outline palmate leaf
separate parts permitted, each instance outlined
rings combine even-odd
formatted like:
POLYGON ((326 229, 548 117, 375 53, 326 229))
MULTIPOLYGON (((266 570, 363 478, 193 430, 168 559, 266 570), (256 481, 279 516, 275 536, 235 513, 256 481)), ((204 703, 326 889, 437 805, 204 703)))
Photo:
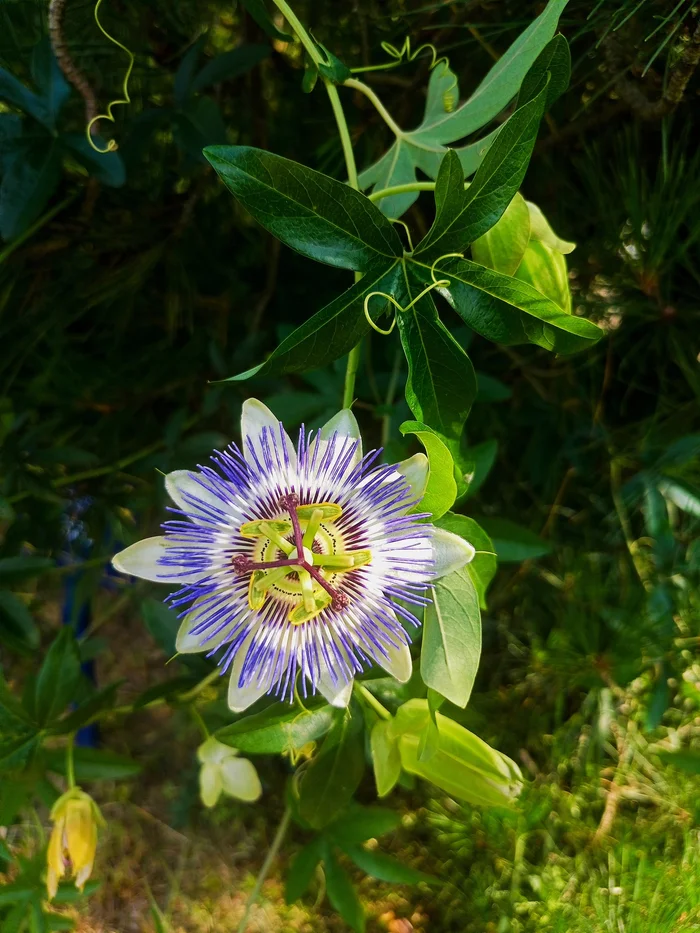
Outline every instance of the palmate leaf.
POLYGON ((386 264, 403 255, 402 243, 394 227, 372 202, 359 192, 345 184, 307 167, 265 151, 246 146, 211 146, 204 149, 204 154, 234 196, 269 231, 287 245, 312 259, 342 268, 363 272, 375 268, 380 260, 386 264))
MULTIPOLYGON (((360 175, 360 187, 378 189, 400 184, 415 182, 417 168, 434 180, 448 144, 462 139, 484 127, 499 114, 518 93, 528 72, 553 37, 567 0, 550 0, 546 8, 518 38, 492 68, 470 98, 458 108, 446 107, 446 94, 452 100, 458 93, 457 81, 453 72, 442 64, 435 65, 431 73, 423 122, 415 130, 401 133, 386 154, 360 175)), ((454 149, 462 165, 464 178, 475 172, 496 136, 494 132, 467 146, 454 149)), ((400 217, 419 196, 416 191, 384 199, 379 205, 388 216, 400 217)), ((548 67, 554 79, 550 93, 555 94, 565 70, 560 45, 552 50, 552 57, 548 67)), ((531 91, 531 84, 525 90, 531 91)))

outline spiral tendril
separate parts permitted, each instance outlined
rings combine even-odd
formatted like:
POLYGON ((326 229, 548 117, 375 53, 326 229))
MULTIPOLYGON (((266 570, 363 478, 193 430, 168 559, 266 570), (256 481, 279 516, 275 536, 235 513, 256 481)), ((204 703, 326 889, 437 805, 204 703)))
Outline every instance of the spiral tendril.
POLYGON ((117 105, 129 105, 131 101, 128 86, 135 61, 135 56, 127 47, 106 31, 99 18, 99 10, 103 0, 97 0, 94 12, 95 21, 99 29, 107 39, 127 54, 129 58, 129 63, 123 80, 122 91, 123 97, 112 101, 108 104, 106 113, 96 115, 88 123, 86 127, 86 134, 88 142, 92 149, 101 154, 115 151, 118 147, 117 142, 112 138, 104 148, 97 147, 92 138, 92 128, 99 121, 104 119, 114 123, 113 108, 117 105))
MULTIPOLYGON (((412 51, 410 37, 407 37, 400 49, 385 40, 381 44, 381 48, 395 61, 378 66, 369 66, 350 69, 354 73, 372 70, 392 68, 396 67, 404 62, 411 62, 417 59, 420 54, 427 49, 431 54, 431 62, 429 68, 432 72, 439 64, 443 64, 443 77, 450 73, 449 57, 445 56, 438 57, 437 48, 431 43, 424 43, 412 51)), ((455 93, 458 84, 457 77, 452 72, 452 84, 442 92, 443 107, 447 113, 453 112, 459 95, 455 93)))

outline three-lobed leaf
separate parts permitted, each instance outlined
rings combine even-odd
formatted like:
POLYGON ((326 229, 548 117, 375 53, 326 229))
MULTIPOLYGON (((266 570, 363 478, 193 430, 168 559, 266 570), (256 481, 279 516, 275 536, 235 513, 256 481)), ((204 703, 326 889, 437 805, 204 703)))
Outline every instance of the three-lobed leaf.
POLYGON ((378 261, 388 262, 403 255, 401 240, 390 222, 370 200, 351 187, 305 166, 265 151, 245 146, 209 146, 203 153, 231 192, 258 222, 287 245, 308 257, 337 267, 359 271, 376 268, 378 261))

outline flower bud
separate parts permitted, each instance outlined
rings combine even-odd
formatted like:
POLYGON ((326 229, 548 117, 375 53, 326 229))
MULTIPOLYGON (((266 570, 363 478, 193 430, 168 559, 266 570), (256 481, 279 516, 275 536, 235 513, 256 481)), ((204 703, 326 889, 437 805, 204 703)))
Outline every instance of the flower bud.
POLYGON ((249 760, 238 758, 238 750, 220 742, 211 735, 197 750, 197 756, 202 766, 200 772, 200 797, 206 807, 214 807, 222 792, 231 797, 247 802, 255 802, 262 795, 262 787, 255 766, 249 760))
POLYGON ((55 802, 50 815, 53 825, 47 853, 47 888, 50 900, 56 895, 60 879, 65 875, 73 874, 77 889, 82 890, 92 871, 97 844, 98 826, 103 826, 104 822, 98 807, 92 798, 77 786, 69 790, 55 802))

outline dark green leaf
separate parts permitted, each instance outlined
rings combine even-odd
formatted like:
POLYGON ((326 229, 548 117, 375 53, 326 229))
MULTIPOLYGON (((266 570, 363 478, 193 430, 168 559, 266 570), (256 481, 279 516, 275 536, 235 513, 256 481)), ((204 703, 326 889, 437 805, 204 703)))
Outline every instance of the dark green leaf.
MULTIPOLYGON (((78 782, 100 780, 120 780, 134 777, 140 773, 141 765, 128 757, 111 752, 92 748, 76 747, 74 751, 75 777, 78 782)), ((55 773, 66 774, 66 754, 63 748, 45 750, 47 768, 55 773)))
POLYGON ((433 226, 415 251, 415 256, 432 261, 449 252, 460 252, 494 226, 503 214, 520 187, 530 159, 544 109, 547 91, 545 86, 533 100, 519 108, 500 130, 469 186, 465 190, 463 170, 457 154, 450 150, 445 156, 438 175, 435 191, 436 214, 433 226))
POLYGON ((6 590, 0 590, 0 632, 2 632, 2 640, 6 640, 10 636, 27 651, 35 650, 39 645, 39 631, 32 615, 24 602, 14 594, 6 590))
POLYGON ((55 127, 55 121, 63 105, 70 95, 70 86, 65 79, 52 49, 49 37, 45 35, 33 49, 31 65, 32 78, 41 92, 51 119, 51 128, 55 127))
POLYGON ((495 378, 483 373, 477 372, 477 394, 476 401, 483 403, 492 403, 510 400, 512 396, 512 391, 506 384, 495 378))
POLYGON ((415 434, 424 446, 429 462, 429 477, 425 493, 417 508, 421 512, 430 512, 433 521, 444 515, 454 503, 457 493, 457 487, 454 476, 454 463, 448 447, 432 429, 420 422, 408 421, 400 425, 402 435, 415 434))
POLYGON ((195 686, 197 682, 192 676, 181 676, 170 679, 159 684, 155 684, 139 695, 133 703, 134 709, 140 709, 145 707, 156 700, 176 698, 181 693, 185 692, 195 686))
POLYGON ((24 881, 19 880, 0 886, 0 905, 10 904, 29 901, 36 893, 36 886, 24 881))
POLYGON ((40 575, 45 571, 54 567, 55 563, 51 558, 27 556, 18 556, 16 557, 0 558, 0 580, 3 585, 22 579, 40 575))
POLYGON ((243 5, 254 20, 271 38, 287 42, 293 41, 293 37, 286 33, 282 32, 275 26, 270 17, 265 5, 264 0, 241 0, 243 5))
POLYGON ((349 877, 330 850, 329 850, 324 860, 326 880, 326 888, 329 900, 335 909, 355 933, 364 933, 365 927, 365 916, 357 894, 349 877))
POLYGON ((551 547, 532 531, 506 519, 488 517, 479 519, 480 523, 491 539, 499 561, 506 562, 519 562, 525 560, 538 558, 551 553, 551 547))
POLYGON ((312 828, 322 828, 332 821, 351 799, 363 775, 365 766, 361 716, 346 714, 327 737, 318 755, 314 757, 300 782, 299 801, 299 813, 312 828))
POLYGON ((79 652, 71 626, 64 626, 51 645, 44 659, 36 681, 34 699, 34 710, 37 722, 42 725, 50 723, 63 713, 70 702, 76 698, 76 693, 81 676, 79 652))
POLYGON ((304 846, 297 854, 291 864, 288 871, 285 884, 285 902, 290 905, 300 898, 310 885, 318 865, 321 860, 324 848, 323 840, 319 838, 304 846))
POLYGON ((656 753, 663 763, 670 766, 694 775, 700 774, 700 750, 684 749, 685 750, 669 751, 663 750, 656 753))
POLYGON ((66 717, 57 721, 50 730, 52 734, 65 734, 76 731, 94 720, 100 713, 114 705, 120 683, 113 683, 98 691, 84 703, 66 717))
POLYGON ((493 554, 494 548, 493 543, 483 528, 473 519, 463 515, 448 513, 435 523, 439 527, 458 535, 471 544, 476 550, 475 556, 467 568, 476 588, 481 609, 486 609, 486 591, 496 572, 497 566, 497 557, 493 554))
POLYGON ((61 173, 61 155, 59 143, 55 140, 45 142, 38 142, 15 159, 4 174, 0 186, 0 235, 6 240, 10 240, 24 232, 40 214, 58 185, 61 173))
MULTIPOLYGON (((314 315, 283 341, 265 362, 225 381, 241 381, 260 375, 290 373, 321 367, 346 354, 371 330, 363 312, 364 299, 371 291, 394 292, 401 272, 401 265, 397 260, 389 264, 381 263, 364 274, 362 279, 314 315)), ((371 312, 377 314, 373 304, 371 312)))
POLYGON ((392 810, 380 807, 361 807, 356 805, 350 807, 344 815, 326 827, 325 835, 341 847, 354 845, 371 838, 376 838, 399 827, 401 821, 400 814, 392 810))
POLYGON ((472 496, 479 490, 487 478, 495 462, 498 451, 498 441, 493 438, 476 445, 464 447, 461 464, 468 466, 468 472, 464 474, 468 477, 468 487, 466 491, 466 496, 472 496))
POLYGON ((523 79, 518 96, 518 107, 534 98, 545 83, 549 73, 549 81, 547 87, 546 109, 549 109, 568 87, 571 73, 571 57, 568 43, 560 33, 552 39, 541 52, 523 79))
POLYGON ((187 100, 181 110, 174 112, 174 137, 178 146, 193 159, 204 160, 203 149, 208 146, 223 142, 226 138, 226 130, 220 108, 211 97, 203 96, 187 100))
POLYGON ((528 340, 546 349, 562 353, 573 353, 598 341, 604 332, 592 322, 568 313, 529 284, 491 270, 465 259, 450 259, 440 263, 435 274, 450 280, 449 292, 452 297, 456 311, 470 327, 495 342, 510 344, 528 340), (491 300, 484 300, 474 294, 474 289, 486 293, 491 300))
POLYGON ((393 259, 404 255, 401 241, 392 225, 364 195, 344 184, 302 165, 261 150, 243 146, 216 146, 207 148, 205 155, 229 189, 249 212, 270 232, 292 248, 312 259, 343 268, 364 271, 377 266, 377 260, 393 259))
MULTIPOLYGON (((126 179, 124 163, 118 152, 97 152, 88 143, 85 134, 76 133, 74 134, 64 134, 61 138, 73 153, 78 161, 83 164, 91 176, 111 187, 121 187, 126 179)), ((96 144, 102 148, 106 148, 104 140, 98 137, 94 139, 96 144)))
POLYGON ((297 749, 324 736, 330 730, 334 717, 334 709, 327 705, 308 711, 300 711, 286 703, 278 703, 257 714, 246 717, 217 731, 216 738, 221 742, 238 749, 247 754, 278 754, 291 749, 297 749))
POLYGON ((413 868, 393 858, 382 853, 368 850, 360 846, 342 846, 343 849, 356 865, 369 875, 379 880, 395 884, 416 884, 422 882, 433 884, 437 883, 438 879, 413 868))
POLYGON ((33 93, 11 74, 4 69, 0 68, 0 99, 18 108, 50 129, 53 127, 53 119, 46 102, 33 93))
POLYGON ((426 607, 421 655, 421 673, 424 683, 458 706, 465 707, 469 699, 478 667, 481 650, 481 622, 477 590, 466 566, 437 580, 434 585, 431 604, 426 607))
POLYGON ((177 106, 182 109, 191 91, 191 86, 201 52, 206 42, 206 35, 201 35, 190 47, 183 56, 175 74, 174 87, 174 99, 177 106))
POLYGON ((0 772, 17 770, 25 767, 28 762, 37 750, 39 745, 39 734, 28 730, 9 738, 0 738, 0 772))
MULTIPOLYGON (((440 321, 431 294, 426 294, 407 312, 397 312, 398 327, 409 371, 405 392, 408 404, 416 419, 448 438, 459 438, 476 394, 476 377, 469 357, 440 321)), ((399 301, 405 308, 423 287, 410 283, 410 291, 399 292, 399 301)))
POLYGON ((256 65, 270 54, 270 48, 266 45, 247 44, 239 46, 213 58, 204 66, 191 83, 191 92, 198 92, 211 85, 235 78, 249 71, 256 65))

